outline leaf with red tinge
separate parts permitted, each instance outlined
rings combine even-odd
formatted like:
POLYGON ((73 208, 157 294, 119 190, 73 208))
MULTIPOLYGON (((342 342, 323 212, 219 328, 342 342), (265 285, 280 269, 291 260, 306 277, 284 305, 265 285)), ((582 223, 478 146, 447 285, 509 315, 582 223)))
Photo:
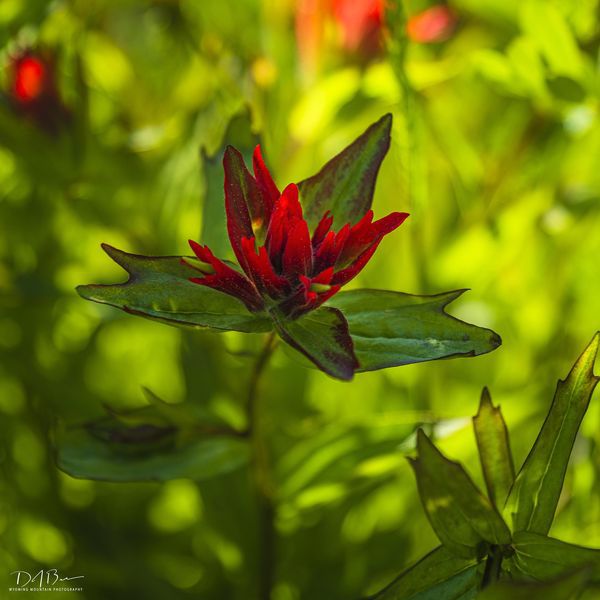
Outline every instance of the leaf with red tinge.
POLYGON ((331 308, 320 308, 294 320, 280 319, 274 315, 275 326, 281 338, 293 348, 302 353, 321 370, 335 378, 343 380, 351 380, 359 364, 354 354, 352 339, 348 332, 348 325, 343 315, 339 310, 331 308))
POLYGON ((505 513, 512 517, 513 531, 528 531, 543 534, 547 534, 553 521, 573 445, 582 420, 588 407, 594 389, 600 378, 593 371, 600 343, 600 332, 598 332, 576 362, 565 380, 559 380, 551 407, 540 432, 516 479, 506 503, 505 513))
POLYGON ((334 218, 334 228, 338 229, 347 223, 356 223, 371 207, 377 175, 381 164, 389 148, 392 122, 392 115, 388 113, 372 125, 351 144, 327 163, 323 167, 316 175, 302 181, 298 185, 305 218, 312 232, 326 212, 330 210, 334 218))
POLYGON ((500 337, 491 330, 466 323, 445 313, 446 306, 466 291, 460 290, 429 296, 420 296, 390 291, 363 289, 337 293, 328 303, 342 311, 348 323, 361 371, 369 371, 426 361, 463 356, 476 356, 495 350, 501 343, 500 337))
POLYGON ((127 253, 103 243, 102 247, 109 256, 129 273, 129 280, 123 283, 110 285, 85 285, 77 287, 78 293, 84 298, 95 302, 112 305, 126 312, 182 327, 210 328, 221 331, 262 332, 270 331, 272 327, 270 320, 265 313, 250 313, 242 302, 231 296, 190 282, 188 278, 194 274, 193 270, 181 263, 181 257, 176 256, 156 257, 141 256, 127 253))

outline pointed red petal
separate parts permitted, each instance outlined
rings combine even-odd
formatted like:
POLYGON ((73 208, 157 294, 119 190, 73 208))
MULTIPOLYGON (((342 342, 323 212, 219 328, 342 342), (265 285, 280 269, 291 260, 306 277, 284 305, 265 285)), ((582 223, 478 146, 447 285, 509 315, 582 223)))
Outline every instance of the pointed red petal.
POLYGON ((279 298, 289 291, 289 285, 286 279, 276 274, 274 270, 265 247, 263 246, 259 247, 257 255, 255 248, 255 238, 242 238, 242 247, 246 260, 246 273, 252 280, 259 291, 267 294, 273 298, 279 298))
POLYGON ((283 256, 282 267, 282 272, 289 280, 293 280, 296 275, 310 273, 312 269, 312 248, 310 240, 310 236, 307 223, 303 220, 293 220, 288 231, 287 240, 283 256))
POLYGON ((294 184, 290 184, 285 189, 276 204, 273 212, 267 236, 267 249, 273 265, 276 271, 290 279, 299 273, 309 273, 312 267, 312 248, 307 224, 303 217, 302 210, 298 197, 298 187, 294 184))
POLYGON ((375 222, 371 222, 373 215, 372 211, 367 211, 364 217, 355 225, 351 229, 343 248, 336 261, 336 267, 340 269, 348 266, 355 260, 367 249, 374 243, 378 242, 383 236, 389 233, 401 225, 404 220, 408 217, 407 213, 394 212, 375 222))
POLYGON ((335 264, 346 243, 351 230, 349 224, 345 224, 337 233, 329 231, 326 235, 322 243, 317 249, 315 253, 314 266, 314 272, 319 272, 335 264))
POLYGON ((263 302, 254 285, 243 275, 229 266, 213 255, 212 251, 206 246, 202 246, 194 241, 190 240, 190 245, 193 251, 200 260, 209 264, 214 268, 215 272, 214 274, 190 278, 192 282, 212 288, 235 297, 244 302, 249 310, 254 311, 261 311, 264 307, 263 302))
POLYGON ((329 231, 333 223, 333 217, 329 211, 327 211, 317 226, 313 234, 312 241, 313 249, 316 249, 323 240, 329 231))
POLYGON ((260 145, 257 145, 254 151, 253 158, 253 168, 255 177, 264 199, 264 204, 269 207, 268 216, 270 217, 274 204, 280 196, 280 193, 271 175, 264 162, 260 145))
POLYGON ((272 207, 270 200, 263 195, 257 182, 246 167, 242 156, 235 148, 228 146, 225 152, 223 163, 225 174, 225 203, 227 219, 227 228, 231 244, 238 260, 242 263, 241 238, 246 237, 256 237, 260 239, 264 237, 269 223, 272 207))
POLYGON ((332 279, 332 284, 336 284, 342 286, 344 285, 356 276, 365 266, 373 255, 382 239, 384 239, 381 236, 358 257, 347 267, 335 273, 332 279))

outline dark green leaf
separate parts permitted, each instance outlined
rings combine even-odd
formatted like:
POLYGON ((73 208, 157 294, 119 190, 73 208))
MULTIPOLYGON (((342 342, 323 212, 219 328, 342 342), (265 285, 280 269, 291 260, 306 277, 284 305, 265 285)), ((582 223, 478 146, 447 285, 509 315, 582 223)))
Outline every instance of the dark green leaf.
POLYGON ((441 546, 434 550, 414 565, 402 573, 391 583, 378 593, 372 596, 370 600, 465 600, 476 597, 478 586, 481 579, 481 568, 474 559, 467 559, 455 557, 446 547, 441 546))
POLYGON ((515 477, 513 461, 509 443, 508 431, 500 409, 493 406, 488 389, 484 388, 482 394, 478 414, 472 419, 479 452, 480 459, 489 497, 494 506, 502 507, 510 491, 515 477))
POLYGON ((599 379, 593 372, 594 363, 597 355, 600 338, 600 333, 597 333, 571 370, 566 380, 558 382, 552 405, 540 432, 516 479, 506 503, 505 512, 511 515, 514 531, 528 531, 545 534, 549 531, 555 512, 572 448, 580 425, 588 406, 593 391, 599 379))
POLYGON ((487 544, 501 545, 510 544, 510 531, 497 511, 475 485, 461 465, 444 457, 423 432, 419 429, 417 442, 418 458, 411 462, 415 472, 421 500, 430 522, 434 530, 443 544, 455 555, 467 558, 478 557, 485 552, 487 544))
POLYGON ((392 119, 392 114, 387 114, 373 124, 350 145, 332 159, 315 175, 298 184, 304 215, 311 229, 315 227, 326 211, 330 210, 334 218, 334 228, 338 228, 349 222, 355 223, 371 208, 376 180, 380 166, 389 148, 392 119))
POLYGON ((513 538, 513 546, 515 553, 511 560, 519 571, 529 577, 540 580, 545 580, 562 575, 574 569, 589 567, 590 571, 590 580, 600 584, 600 550, 587 548, 567 543, 539 534, 528 532, 516 532, 513 538))
POLYGON ((335 309, 322 307, 295 320, 291 321, 274 317, 274 322, 277 330, 282 339, 309 359, 320 369, 333 377, 344 380, 351 380, 358 365, 353 349, 352 340, 348 332, 348 325, 342 313, 335 309))
POLYGON ((129 254, 103 243, 104 251, 131 275, 126 283, 107 285, 84 285, 77 288, 78 293, 85 299, 114 306, 129 313, 164 322, 171 325, 199 328, 210 328, 224 331, 231 330, 245 332, 265 332, 273 328, 266 314, 250 313, 243 303, 233 297, 200 285, 189 282, 188 278, 195 275, 190 268, 180 263, 180 257, 149 257, 129 254))
POLYGON ((589 580, 589 569, 582 569, 559 578, 541 583, 537 582, 500 582, 486 589, 477 596, 478 600, 576 600, 585 589, 589 580))
POLYGON ((459 290, 431 296, 419 296, 389 291, 364 289, 342 292, 333 297, 330 304, 343 312, 349 326, 359 364, 359 371, 367 371, 444 358, 479 355, 492 351, 502 343, 500 337, 493 331, 463 322, 447 314, 444 309, 447 305, 462 294, 465 290, 459 290))
POLYGON ((136 481, 161 481, 184 477, 203 480, 235 469, 246 463, 248 458, 248 446, 236 432, 213 417, 207 416, 200 421, 191 407, 184 405, 170 405, 168 411, 162 411, 153 406, 126 412, 112 412, 107 416, 87 423, 83 425, 60 429, 57 433, 55 441, 58 467, 73 477, 119 482, 136 481), (185 426, 177 424, 185 418, 189 419, 185 426), (178 411, 183 412, 179 417, 173 418, 178 411))
POLYGON ((576 103, 581 102, 585 99, 586 92, 581 85, 576 80, 563 76, 558 76, 556 77, 548 78, 546 81, 548 87, 554 96, 558 99, 576 103))

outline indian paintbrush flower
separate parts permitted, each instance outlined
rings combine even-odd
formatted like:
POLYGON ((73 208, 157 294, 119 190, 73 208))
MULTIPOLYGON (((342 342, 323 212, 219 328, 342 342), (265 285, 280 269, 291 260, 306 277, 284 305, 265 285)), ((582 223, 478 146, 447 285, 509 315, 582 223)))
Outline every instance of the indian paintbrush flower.
MULTIPOLYGON (((372 201, 379 168, 390 146, 392 116, 384 115, 313 176, 279 190, 263 161, 260 146, 253 153, 253 175, 249 171, 240 152, 229 145, 223 153, 226 228, 210 203, 223 201, 220 186, 207 189, 204 232, 226 232, 237 264, 218 258, 209 246, 189 241, 195 256, 139 256, 103 244, 105 251, 129 273, 129 280, 121 284, 79 286, 78 291, 85 298, 117 307, 129 313, 182 327, 250 333, 273 332, 322 371, 340 380, 350 380, 357 371, 369 371, 448 357, 473 356, 494 350, 502 341, 495 332, 459 321, 445 313, 445 307, 465 291, 458 290, 430 296, 419 296, 379 289, 340 290, 366 266, 384 236, 398 228, 408 215, 398 211, 373 221, 372 201)), ((210 238, 213 249, 223 236, 219 234, 210 238)))
POLYGON ((181 259, 189 266, 195 269, 198 274, 189 280, 241 299, 250 311, 273 311, 287 318, 296 318, 319 307, 359 273, 371 258, 384 236, 399 227, 409 214, 401 212, 394 212, 379 220, 373 222, 373 211, 369 209, 356 224, 347 223, 336 232, 332 230, 334 218, 330 211, 325 212, 312 233, 304 217, 297 185, 292 183, 280 193, 263 160, 260 146, 256 146, 253 156, 254 177, 245 167, 241 154, 234 147, 228 147, 224 156, 227 229, 231 245, 242 271, 214 256, 209 248, 191 240, 190 245, 198 260, 181 259), (236 165, 241 165, 244 190, 231 175, 236 165))

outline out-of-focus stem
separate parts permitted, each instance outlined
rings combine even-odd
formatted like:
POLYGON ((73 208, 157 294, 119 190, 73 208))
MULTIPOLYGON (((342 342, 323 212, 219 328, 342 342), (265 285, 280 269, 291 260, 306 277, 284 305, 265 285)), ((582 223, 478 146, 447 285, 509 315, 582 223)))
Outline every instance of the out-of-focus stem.
POLYGON ((248 387, 246 408, 247 422, 247 433, 249 437, 252 450, 252 476, 256 491, 259 521, 259 541, 260 547, 258 581, 258 600, 270 600, 275 572, 275 508, 273 498, 273 488, 271 478, 267 442, 264 434, 260 412, 260 380, 276 345, 276 337, 274 331, 267 338, 252 371, 248 387))

